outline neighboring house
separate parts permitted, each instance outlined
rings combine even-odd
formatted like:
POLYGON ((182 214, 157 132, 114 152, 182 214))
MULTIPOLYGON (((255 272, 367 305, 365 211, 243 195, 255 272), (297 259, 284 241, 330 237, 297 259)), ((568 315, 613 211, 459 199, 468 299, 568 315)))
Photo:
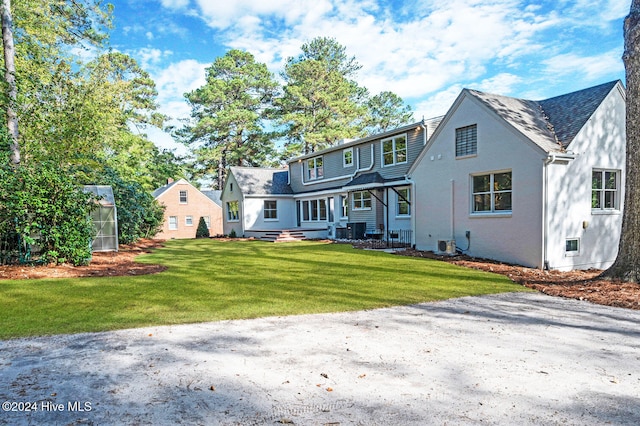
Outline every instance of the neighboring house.
POLYGON ((210 236, 222 235, 222 210, 220 202, 220 192, 208 190, 201 191, 184 179, 175 181, 169 180, 167 185, 157 189, 152 193, 156 200, 165 206, 164 221, 161 231, 157 234, 155 238, 168 239, 195 238, 200 218, 203 217, 209 229, 210 236))
POLYGON ((363 238, 367 235, 383 239, 389 237, 389 232, 406 231, 410 234, 413 227, 412 200, 414 192, 411 182, 407 180, 406 173, 425 145, 429 136, 437 126, 439 118, 415 123, 387 132, 369 137, 345 142, 324 150, 289 160, 287 170, 232 167, 222 195, 225 210, 224 225, 225 235, 234 229, 237 235, 260 237, 275 230, 293 230, 307 238, 363 238))
POLYGON ((567 270, 608 267, 616 258, 621 225, 625 170, 625 89, 619 80, 538 102, 484 93, 466 89, 462 91, 409 172, 411 179, 415 183, 416 247, 423 250, 452 251, 457 247, 469 255, 495 259, 531 267, 567 270))

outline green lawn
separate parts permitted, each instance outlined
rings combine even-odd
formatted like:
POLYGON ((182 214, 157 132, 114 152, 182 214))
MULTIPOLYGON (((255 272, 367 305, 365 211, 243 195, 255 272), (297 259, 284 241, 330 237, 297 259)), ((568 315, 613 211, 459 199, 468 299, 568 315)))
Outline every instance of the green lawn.
POLYGON ((214 240, 167 241, 166 247, 138 258, 140 262, 164 264, 169 270, 156 275, 121 277, 0 281, 0 338, 110 330, 143 326, 188 323, 267 316, 359 310, 445 299, 463 296, 527 290, 502 276, 463 268, 437 261, 353 249, 350 245, 329 244, 318 242, 277 244, 255 241, 222 242, 214 240))

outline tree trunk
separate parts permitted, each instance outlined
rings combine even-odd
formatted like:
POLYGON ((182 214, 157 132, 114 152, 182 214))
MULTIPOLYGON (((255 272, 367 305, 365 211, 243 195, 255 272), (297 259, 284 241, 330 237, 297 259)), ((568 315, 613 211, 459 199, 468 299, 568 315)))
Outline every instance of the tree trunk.
POLYGON ((5 79, 8 89, 8 98, 6 116, 7 114, 7 127, 10 140, 10 153, 11 162, 16 165, 20 163, 20 150, 18 142, 19 133, 18 132, 18 120, 16 111, 17 91, 17 86, 15 76, 15 55, 14 42, 12 28, 12 22, 11 5, 10 0, 2 0, 2 8, 1 12, 2 30, 5 70, 5 79))
POLYGON ((625 51, 623 57, 626 73, 626 179, 624 209, 619 251, 615 262, 608 270, 604 272, 603 276, 631 282, 640 282, 640 196, 638 192, 640 188, 640 123, 638 119, 640 115, 640 0, 633 0, 630 11, 624 22, 624 33, 625 51))

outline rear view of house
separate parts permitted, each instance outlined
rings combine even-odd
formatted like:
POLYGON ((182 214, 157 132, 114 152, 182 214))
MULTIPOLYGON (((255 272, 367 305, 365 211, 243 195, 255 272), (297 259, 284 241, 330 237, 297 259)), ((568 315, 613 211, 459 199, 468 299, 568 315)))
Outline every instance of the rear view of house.
POLYGON ((409 173, 416 186, 416 244, 418 249, 451 252, 457 249, 473 256, 490 258, 532 267, 567 270, 608 267, 616 258, 621 225, 625 169, 625 91, 620 80, 541 101, 530 101, 465 89, 458 97, 409 173))
POLYGON ((170 180, 168 184, 154 191, 153 196, 165 207, 163 227, 156 237, 163 239, 195 238, 198 224, 202 216, 208 228, 210 236, 222 235, 222 210, 219 199, 219 191, 201 191, 184 179, 175 181, 170 180))

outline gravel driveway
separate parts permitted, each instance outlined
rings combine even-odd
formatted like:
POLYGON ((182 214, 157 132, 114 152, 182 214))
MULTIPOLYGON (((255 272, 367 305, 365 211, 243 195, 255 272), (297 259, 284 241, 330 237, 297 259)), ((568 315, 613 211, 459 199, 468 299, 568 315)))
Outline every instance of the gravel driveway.
POLYGON ((360 312, 256 319, 0 341, 0 424, 177 424, 270 425, 282 423, 301 425, 551 424, 640 424, 640 312, 556 298, 535 293, 511 293, 360 312))

